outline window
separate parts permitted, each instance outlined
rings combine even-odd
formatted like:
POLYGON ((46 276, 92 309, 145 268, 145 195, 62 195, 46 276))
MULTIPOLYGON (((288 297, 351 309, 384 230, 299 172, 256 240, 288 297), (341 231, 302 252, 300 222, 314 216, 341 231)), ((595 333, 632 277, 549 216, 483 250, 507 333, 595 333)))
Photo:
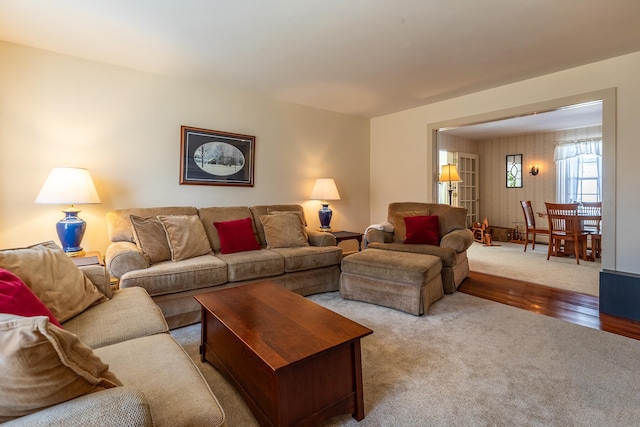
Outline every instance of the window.
POLYGON ((506 188, 522 188, 522 154, 515 155, 506 155, 506 188))
POLYGON ((602 201, 602 174, 601 159, 602 143, 600 139, 559 144, 555 147, 554 157, 557 173, 557 198, 559 203, 569 203, 579 201, 602 201))

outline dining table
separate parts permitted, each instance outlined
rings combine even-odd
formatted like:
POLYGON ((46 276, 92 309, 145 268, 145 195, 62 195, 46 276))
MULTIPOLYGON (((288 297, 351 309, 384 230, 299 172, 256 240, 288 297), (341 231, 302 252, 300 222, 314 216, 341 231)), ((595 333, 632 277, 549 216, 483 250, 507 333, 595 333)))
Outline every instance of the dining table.
MULTIPOLYGON (((585 223, 595 223, 601 221, 603 215, 599 214, 595 214, 587 212, 580 212, 579 208, 578 213, 575 217, 575 223, 579 223, 582 230, 584 230, 585 223)), ((573 253, 573 241, 565 241, 565 247, 563 252, 563 256, 569 253, 573 253)), ((585 253, 581 254, 583 259, 587 261, 595 261, 595 257, 593 249, 592 247, 592 252, 590 256, 585 253)), ((538 217, 547 219, 548 215, 547 212, 537 212, 538 217)))

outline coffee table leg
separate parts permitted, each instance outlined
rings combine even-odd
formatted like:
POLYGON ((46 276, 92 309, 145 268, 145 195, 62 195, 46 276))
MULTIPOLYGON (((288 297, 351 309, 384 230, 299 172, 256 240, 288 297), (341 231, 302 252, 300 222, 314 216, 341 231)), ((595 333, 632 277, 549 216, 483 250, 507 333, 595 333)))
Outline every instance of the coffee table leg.
POLYGON ((353 344, 353 349, 355 382, 356 391, 355 396, 355 411, 353 415, 353 418, 360 422, 365 416, 363 390, 362 368, 361 355, 361 346, 360 339, 356 339, 353 344))

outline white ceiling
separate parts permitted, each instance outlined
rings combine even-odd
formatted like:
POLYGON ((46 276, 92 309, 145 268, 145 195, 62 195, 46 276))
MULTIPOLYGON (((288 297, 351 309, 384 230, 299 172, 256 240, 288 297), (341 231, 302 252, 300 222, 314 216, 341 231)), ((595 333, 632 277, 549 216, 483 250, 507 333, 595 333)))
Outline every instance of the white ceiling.
POLYGON ((602 102, 592 102, 557 109, 552 111, 538 112, 523 116, 509 118, 502 120, 468 125, 455 128, 441 129, 448 134, 474 140, 480 140, 532 133, 552 131, 602 125, 602 102))
POLYGON ((224 0, 0 0, 0 39, 56 52, 179 78, 193 79, 229 88, 260 93, 272 98, 328 110, 366 117, 374 117, 640 50, 640 0, 224 0))

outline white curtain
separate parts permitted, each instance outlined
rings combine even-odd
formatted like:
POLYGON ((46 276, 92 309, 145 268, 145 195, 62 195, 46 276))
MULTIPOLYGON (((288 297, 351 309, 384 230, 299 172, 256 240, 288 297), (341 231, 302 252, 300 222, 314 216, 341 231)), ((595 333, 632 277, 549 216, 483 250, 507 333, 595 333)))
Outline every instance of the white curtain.
POLYGON ((582 163, 585 155, 596 155, 598 175, 597 184, 598 200, 602 200, 602 140, 600 138, 581 141, 563 143, 556 145, 554 152, 554 160, 556 164, 557 192, 557 203, 570 203, 579 199, 578 190, 578 185, 582 169, 582 163))

